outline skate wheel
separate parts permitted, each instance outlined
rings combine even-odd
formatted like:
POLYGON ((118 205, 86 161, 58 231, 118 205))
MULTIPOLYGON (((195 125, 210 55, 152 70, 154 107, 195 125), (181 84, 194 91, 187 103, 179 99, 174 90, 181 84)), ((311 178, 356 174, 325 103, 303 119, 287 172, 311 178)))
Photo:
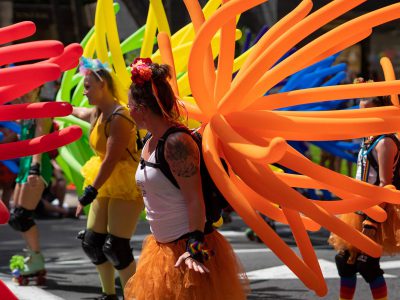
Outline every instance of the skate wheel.
POLYGON ((246 232, 246 236, 250 241, 254 241, 255 239, 255 235, 253 231, 251 230, 247 230, 246 232))
POLYGON ((36 279, 36 285, 42 286, 40 285, 45 285, 46 281, 46 277, 39 275, 36 279))
POLYGON ((21 276, 17 278, 19 285, 23 286, 27 286, 29 283, 29 278, 23 277, 21 276))

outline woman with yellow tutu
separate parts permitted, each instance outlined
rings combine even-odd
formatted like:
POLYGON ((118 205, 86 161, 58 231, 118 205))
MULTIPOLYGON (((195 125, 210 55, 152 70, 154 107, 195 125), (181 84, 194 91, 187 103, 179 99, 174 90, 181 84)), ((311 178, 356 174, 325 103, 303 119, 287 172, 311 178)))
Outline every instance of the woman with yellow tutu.
POLYGON ((108 300, 118 299, 115 292, 114 279, 114 268, 118 271, 122 287, 124 287, 129 278, 134 274, 136 266, 130 245, 130 239, 135 230, 136 224, 143 207, 143 202, 141 194, 136 185, 134 176, 139 160, 139 156, 136 141, 136 125, 130 117, 127 109, 121 106, 115 96, 113 78, 106 66, 97 60, 82 58, 80 72, 84 74, 84 92, 93 108, 74 108, 73 115, 92 123, 89 141, 96 155, 91 158, 82 168, 81 172, 85 179, 85 188, 83 194, 80 198, 76 213, 80 214, 84 206, 91 204, 87 222, 87 229, 78 236, 82 239, 82 247, 85 253, 96 266, 101 281, 103 295, 97 299, 108 300))
MULTIPOLYGON (((340 300, 352 300, 355 292, 357 276, 358 272, 369 283, 373 299, 383 300, 387 299, 387 288, 385 280, 383 276, 383 271, 380 267, 380 258, 374 258, 363 253, 336 235, 331 235, 329 242, 338 252, 335 258, 340 278, 340 300)), ((377 136, 372 136, 364 139, 358 158, 356 179, 380 186, 393 185, 400 189, 400 165, 399 161, 400 151, 400 143, 396 135, 392 134, 377 136)), ((393 255, 400 252, 400 211, 399 206, 391 204, 386 204, 381 206, 386 210, 387 216, 387 220, 382 223, 377 222, 371 218, 360 212, 342 215, 341 219, 345 222, 356 228, 372 239, 381 244, 385 255, 393 255)), ((389 97, 365 98, 360 101, 360 108, 365 108, 391 105, 389 97)))
POLYGON ((245 299, 245 287, 246 279, 241 268, 232 248, 222 235, 206 224, 205 212, 200 171, 200 156, 199 147, 188 132, 173 132, 174 128, 183 126, 179 121, 179 112, 178 103, 169 83, 170 71, 169 66, 154 64, 147 59, 136 59, 132 65, 132 83, 129 93, 129 110, 139 129, 145 129, 151 134, 143 149, 141 163, 136 174, 136 180, 142 191, 148 220, 152 234, 146 238, 135 275, 128 281, 124 292, 126 300, 161 299, 165 300, 198 299, 245 299), (155 151, 160 141, 164 142, 164 158, 177 184, 173 184, 164 174, 157 163, 155 151))

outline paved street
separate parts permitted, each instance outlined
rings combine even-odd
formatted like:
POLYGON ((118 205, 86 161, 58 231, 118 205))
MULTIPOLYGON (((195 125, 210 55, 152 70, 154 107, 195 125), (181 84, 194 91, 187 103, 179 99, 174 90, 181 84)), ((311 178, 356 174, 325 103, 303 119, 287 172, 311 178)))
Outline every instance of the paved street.
MULTIPOLYGON (((18 296, 22 300, 37 300, 66 299, 70 300, 85 299, 91 299, 100 293, 100 285, 95 269, 84 254, 80 247, 80 241, 75 238, 77 232, 85 227, 85 220, 66 219, 38 220, 48 274, 48 281, 46 286, 42 288, 31 285, 27 287, 19 287, 12 283, 8 266, 8 261, 11 256, 19 252, 24 246, 22 240, 6 225, 0 226, 0 276, 18 296)), ((248 299, 320 299, 310 292, 304 286, 276 257, 271 251, 261 244, 249 241, 243 233, 246 226, 238 217, 234 217, 233 222, 223 227, 222 232, 231 243, 242 262, 251 280, 252 291, 248 299)), ((338 299, 338 285, 339 281, 334 263, 334 252, 326 243, 328 234, 325 230, 312 235, 312 240, 319 259, 329 287, 329 294, 322 299, 338 299)), ((400 299, 399 285, 400 267, 400 257, 384 258, 383 266, 385 270, 391 299, 400 299)), ((132 240, 135 257, 139 256, 143 239, 149 231, 147 223, 140 222, 136 233, 132 240)), ((361 278, 358 282, 357 295, 356 299, 371 299, 368 287, 361 278)), ((294 245, 294 240, 287 226, 278 225, 277 230, 281 237, 290 245, 294 245)), ((121 290, 118 284, 118 292, 121 296, 121 290)))

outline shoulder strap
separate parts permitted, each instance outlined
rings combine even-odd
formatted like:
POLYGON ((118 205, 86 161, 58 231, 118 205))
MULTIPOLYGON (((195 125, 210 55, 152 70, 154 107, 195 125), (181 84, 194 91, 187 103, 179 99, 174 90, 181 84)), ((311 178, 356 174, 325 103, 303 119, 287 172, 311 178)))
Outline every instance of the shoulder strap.
POLYGON ((191 130, 184 126, 175 126, 168 129, 159 140, 155 151, 155 158, 156 162, 158 165, 158 167, 161 171, 170 181, 173 185, 179 189, 179 186, 169 167, 168 163, 166 160, 164 155, 165 143, 169 135, 179 132, 187 133, 189 135, 193 138, 194 138, 191 130))
MULTIPOLYGON (((108 116, 104 129, 105 135, 107 139, 109 136, 108 130, 108 126, 114 117, 117 115, 123 118, 128 121, 135 126, 136 125, 135 122, 123 114, 118 112, 124 107, 120 106, 117 106, 110 116, 108 116)), ((127 147, 126 150, 129 154, 131 158, 135 161, 138 161, 127 147)), ((140 147, 141 145, 136 141, 138 149, 142 149, 144 147, 140 147)), ((139 140, 140 140, 139 130, 136 130, 136 133, 139 140)))
POLYGON ((108 126, 114 117, 117 115, 123 118, 129 122, 134 125, 136 125, 133 120, 132 120, 123 114, 118 112, 123 108, 122 106, 118 106, 112 113, 107 119, 106 122, 104 132, 105 130, 105 135, 107 138, 109 137, 108 126))

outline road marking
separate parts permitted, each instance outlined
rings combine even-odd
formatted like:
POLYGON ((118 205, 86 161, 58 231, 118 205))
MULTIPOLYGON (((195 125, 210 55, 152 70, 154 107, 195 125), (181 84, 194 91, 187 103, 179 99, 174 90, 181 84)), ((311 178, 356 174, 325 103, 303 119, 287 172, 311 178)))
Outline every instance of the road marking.
MULTIPOLYGON (((250 280, 267 280, 280 279, 278 280, 287 279, 297 279, 297 276, 285 265, 261 269, 253 271, 247 272, 247 275, 250 280)), ((318 259, 323 274, 325 279, 340 278, 337 271, 336 264, 330 261, 322 259, 318 259)), ((389 261, 381 263, 382 269, 395 269, 400 268, 400 261, 389 261)), ((385 274, 384 277, 387 278, 396 278, 397 276, 389 274, 385 274)))
POLYGON ((12 282, 11 277, 8 277, 0 275, 0 280, 2 280, 5 284, 15 295, 19 300, 30 300, 34 299, 47 300, 62 300, 64 299, 47 292, 40 287, 32 286, 19 286, 12 282))
POLYGON ((256 248, 254 249, 234 249, 234 252, 238 254, 255 253, 268 253, 272 252, 272 250, 267 248, 256 248))

